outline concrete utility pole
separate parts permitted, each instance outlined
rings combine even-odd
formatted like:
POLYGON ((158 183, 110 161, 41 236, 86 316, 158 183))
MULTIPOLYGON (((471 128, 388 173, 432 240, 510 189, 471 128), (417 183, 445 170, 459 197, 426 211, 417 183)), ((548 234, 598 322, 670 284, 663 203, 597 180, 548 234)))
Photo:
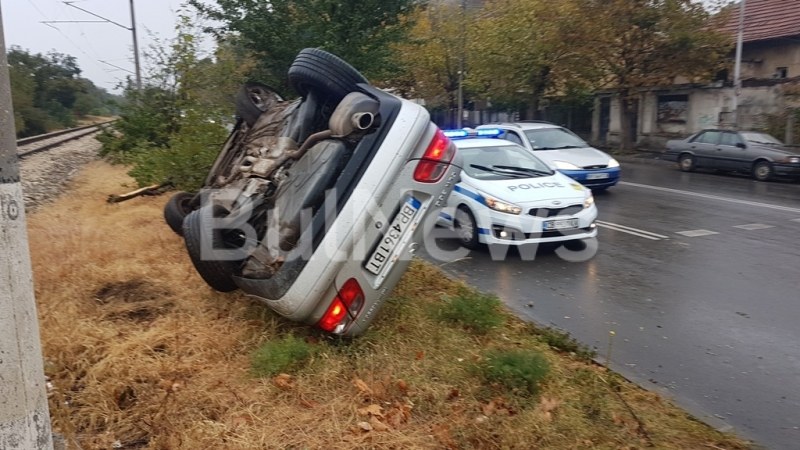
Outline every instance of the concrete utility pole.
POLYGON ((740 77, 744 29, 745 7, 745 0, 740 0, 739 22, 738 26, 734 74, 734 86, 733 109, 734 118, 733 123, 734 129, 739 129, 739 124, 740 124, 738 100, 741 93, 741 81, 740 77))
POLYGON ((45 384, 42 356, 33 286, 23 199, 18 168, 14 116, 12 106, 9 73, 2 23, 2 11, 0 10, 0 360, 0 450, 30 450, 53 449, 53 443, 45 384))

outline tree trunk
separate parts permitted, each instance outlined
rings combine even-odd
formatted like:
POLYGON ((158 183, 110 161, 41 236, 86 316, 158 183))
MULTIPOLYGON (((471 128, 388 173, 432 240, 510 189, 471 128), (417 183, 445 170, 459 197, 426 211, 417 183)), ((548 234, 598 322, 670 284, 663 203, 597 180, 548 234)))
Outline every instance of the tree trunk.
POLYGON ((632 131, 633 131, 631 120, 633 111, 632 112, 634 102, 627 91, 620 92, 620 149, 623 151, 633 150, 634 146, 632 131))

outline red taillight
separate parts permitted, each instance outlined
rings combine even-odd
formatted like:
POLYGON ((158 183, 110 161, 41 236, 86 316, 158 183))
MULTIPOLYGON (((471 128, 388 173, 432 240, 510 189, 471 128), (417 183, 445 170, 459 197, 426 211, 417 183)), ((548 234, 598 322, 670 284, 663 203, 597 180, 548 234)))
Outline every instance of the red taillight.
POLYGON ((414 176, 415 181, 426 183, 434 183, 440 180, 446 171, 456 152, 456 148, 440 129, 437 128, 435 135, 415 169, 414 176))
POLYGON ((364 301, 364 294, 358 282, 353 278, 346 281, 317 325, 325 331, 332 332, 336 330, 338 326, 345 322, 345 324, 354 318, 363 305, 364 301))

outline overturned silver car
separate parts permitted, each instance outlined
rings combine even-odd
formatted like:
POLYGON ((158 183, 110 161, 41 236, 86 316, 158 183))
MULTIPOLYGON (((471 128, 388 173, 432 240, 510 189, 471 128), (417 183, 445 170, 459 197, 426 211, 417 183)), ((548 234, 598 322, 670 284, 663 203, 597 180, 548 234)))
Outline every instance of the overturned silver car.
POLYGON ((366 330, 406 268, 426 228, 432 228, 439 209, 443 207, 460 173, 455 147, 433 123, 424 107, 374 88, 358 71, 336 56, 319 49, 304 49, 298 54, 288 73, 290 84, 302 97, 287 102, 267 86, 250 82, 236 96, 237 123, 222 148, 199 193, 178 193, 169 200, 164 211, 166 222, 185 239, 186 248, 198 273, 213 289, 225 292, 239 289, 265 303, 276 312, 292 320, 313 324, 330 333, 355 336, 366 330))

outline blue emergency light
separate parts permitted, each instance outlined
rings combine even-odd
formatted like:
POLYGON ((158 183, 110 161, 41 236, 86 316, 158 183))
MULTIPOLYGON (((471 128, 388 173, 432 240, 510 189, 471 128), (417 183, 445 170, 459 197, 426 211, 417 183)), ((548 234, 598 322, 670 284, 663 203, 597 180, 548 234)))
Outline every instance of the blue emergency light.
POLYGON ((464 128, 465 129, 446 130, 442 132, 449 138, 454 139, 474 137, 489 138, 497 138, 504 134, 504 130, 495 128, 471 129, 464 128))

